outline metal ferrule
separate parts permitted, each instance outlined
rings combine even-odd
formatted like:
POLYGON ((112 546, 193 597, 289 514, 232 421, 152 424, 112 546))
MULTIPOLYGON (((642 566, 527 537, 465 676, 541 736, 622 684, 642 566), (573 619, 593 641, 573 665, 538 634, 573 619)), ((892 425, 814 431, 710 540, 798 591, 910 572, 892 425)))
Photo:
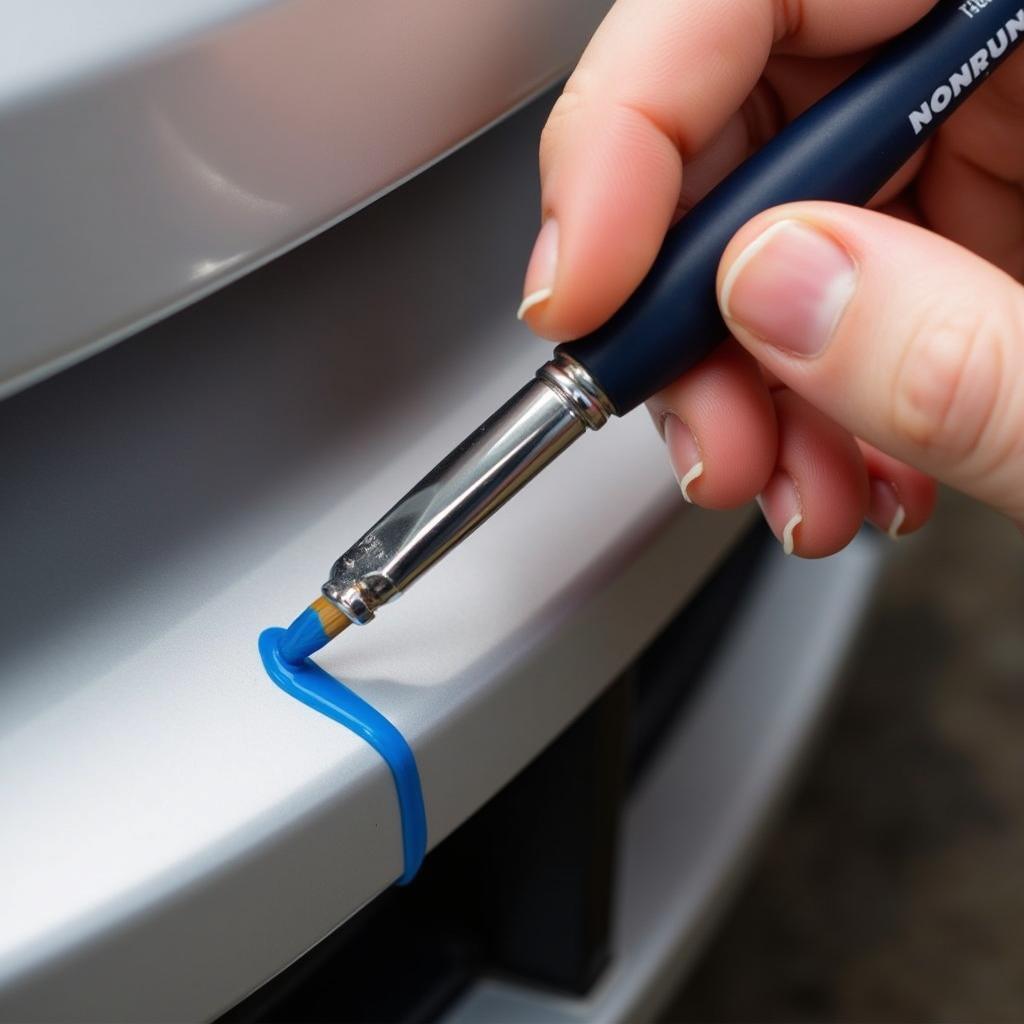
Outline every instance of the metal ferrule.
POLYGON ((321 592, 351 620, 362 625, 373 619, 377 607, 394 598, 484 521, 587 429, 600 429, 614 410, 584 367, 561 354, 541 368, 535 378, 441 462, 336 562, 321 592))

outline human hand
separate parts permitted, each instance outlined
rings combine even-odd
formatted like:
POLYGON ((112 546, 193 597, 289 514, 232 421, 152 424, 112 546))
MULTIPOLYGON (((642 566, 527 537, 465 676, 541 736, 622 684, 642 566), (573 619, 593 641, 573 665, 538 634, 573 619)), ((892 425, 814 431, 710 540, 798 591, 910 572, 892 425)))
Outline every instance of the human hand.
MULTIPOLYGON (((1024 61, 1014 55, 881 192, 874 212, 821 203, 802 203, 767 212, 740 229, 719 266, 719 302, 735 340, 648 402, 688 499, 713 508, 732 507, 760 494, 768 523, 787 548, 811 557, 832 553, 848 543, 865 517, 891 533, 908 533, 926 522, 934 503, 933 475, 1024 521, 1024 288, 1024 61)), ((928 0, 715 0, 709 4, 619 0, 595 35, 549 118, 540 143, 544 223, 528 268, 521 312, 536 331, 555 340, 573 339, 598 327, 628 297, 650 267, 670 223, 785 123, 854 71, 868 49, 914 22, 933 4, 928 0)))

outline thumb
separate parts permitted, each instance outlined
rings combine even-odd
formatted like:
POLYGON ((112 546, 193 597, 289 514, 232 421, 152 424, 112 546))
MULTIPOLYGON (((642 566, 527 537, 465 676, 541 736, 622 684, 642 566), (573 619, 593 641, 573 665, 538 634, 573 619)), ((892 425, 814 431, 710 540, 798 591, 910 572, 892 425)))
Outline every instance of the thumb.
POLYGON ((850 431, 884 451, 1024 522, 1024 289, 1011 277, 964 249, 921 228, 878 213, 826 203, 800 203, 770 211, 747 224, 731 242, 721 262, 718 280, 719 300, 725 318, 738 339, 768 370, 850 431))

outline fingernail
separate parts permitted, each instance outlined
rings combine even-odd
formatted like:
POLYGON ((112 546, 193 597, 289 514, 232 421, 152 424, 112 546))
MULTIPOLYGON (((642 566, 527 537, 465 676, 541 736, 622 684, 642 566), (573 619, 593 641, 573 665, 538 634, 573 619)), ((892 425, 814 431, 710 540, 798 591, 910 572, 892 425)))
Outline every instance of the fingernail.
POLYGON ((553 293, 558 257, 559 230, 557 221, 550 217, 543 225, 537 237, 527 269, 524 285, 524 297, 517 311, 517 316, 521 321, 529 310, 549 299, 553 293))
POLYGON ((873 477, 870 482, 870 498, 868 514, 869 521, 896 541, 900 536, 900 530, 906 518, 906 511, 893 484, 873 477))
POLYGON ((703 474, 704 466, 701 453, 691 430, 676 415, 670 414, 664 420, 664 437, 673 470, 685 501, 692 504, 693 500, 689 493, 690 486, 703 474))
POLYGON ((793 554, 795 545, 795 531, 803 521, 802 508, 795 483, 788 473, 778 469, 757 499, 768 524, 781 543, 785 554, 789 555, 793 554))
POLYGON ((802 222, 784 219, 772 225, 742 251, 726 274, 721 291, 721 305, 726 317, 762 340, 793 354, 811 357, 820 354, 827 345, 855 290, 857 279, 857 268, 848 252, 830 236, 802 222))

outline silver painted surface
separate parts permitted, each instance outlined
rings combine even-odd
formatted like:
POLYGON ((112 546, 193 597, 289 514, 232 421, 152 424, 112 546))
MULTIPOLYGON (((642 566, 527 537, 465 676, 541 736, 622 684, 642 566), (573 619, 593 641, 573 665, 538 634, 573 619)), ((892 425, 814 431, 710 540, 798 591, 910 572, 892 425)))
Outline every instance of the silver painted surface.
POLYGON ((653 1020, 693 960, 729 895, 833 690, 837 668, 871 594, 883 552, 877 538, 862 534, 846 551, 825 561, 799 562, 774 551, 772 569, 760 578, 720 654, 712 661, 698 699, 677 726, 627 807, 616 904, 615 959, 586 999, 563 998, 526 987, 486 980, 474 987, 443 1019, 444 1024, 609 1024, 653 1020))
POLYGON ((32 3, 0 2, 0 265, 0 395, 10 393, 231 281, 359 207, 422 168, 566 73, 608 5, 607 0, 486 0, 389 0, 385 3, 349 3, 332 0, 46 0, 32 3))
MULTIPOLYGON (((0 490, 0 640, 5 656, 0 677, 0 873, 0 1019, 202 1019, 222 1011, 320 939, 401 873, 399 826, 391 780, 381 761, 361 740, 283 694, 268 681, 257 659, 256 636, 266 625, 286 623, 310 601, 337 550, 513 391, 551 352, 513 317, 537 218, 535 143, 550 96, 344 224, 131 341, 0 403, 5 486, 0 490), (380 414, 381 373, 394 404, 380 414)), ((580 441, 372 627, 348 632, 317 658, 390 716, 410 739, 422 769, 430 843, 436 844, 532 758, 644 645, 699 582, 745 522, 744 515, 704 515, 682 504, 658 441, 642 412, 580 441), (454 615, 444 594, 463 595, 454 615)))

